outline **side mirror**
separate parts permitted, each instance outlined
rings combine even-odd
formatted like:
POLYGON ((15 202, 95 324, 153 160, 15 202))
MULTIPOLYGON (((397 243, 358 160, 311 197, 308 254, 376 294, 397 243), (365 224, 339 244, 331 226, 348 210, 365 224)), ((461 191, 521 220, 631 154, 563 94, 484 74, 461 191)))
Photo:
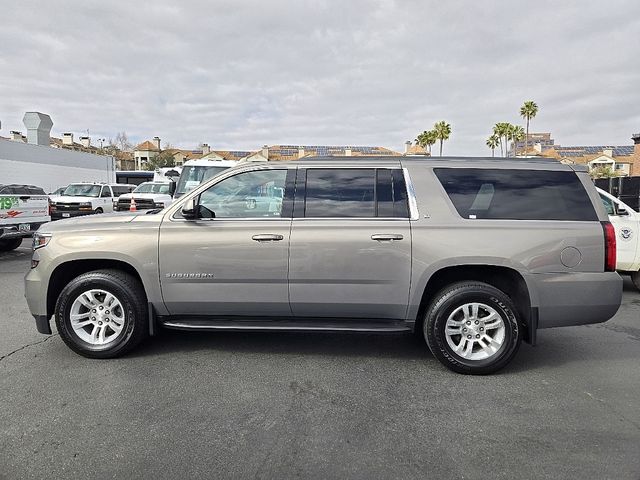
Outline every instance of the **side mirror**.
POLYGON ((629 216, 629 213, 626 208, 622 207, 618 207, 617 210, 617 215, 620 216, 629 216))
POLYGON ((175 181, 171 181, 169 184, 169 195, 173 197, 174 193, 175 195, 176 188, 177 186, 175 181))
POLYGON ((182 207, 181 211, 181 215, 186 219, 197 219, 198 215, 197 214, 195 199, 192 198, 185 202, 185 203, 182 207))

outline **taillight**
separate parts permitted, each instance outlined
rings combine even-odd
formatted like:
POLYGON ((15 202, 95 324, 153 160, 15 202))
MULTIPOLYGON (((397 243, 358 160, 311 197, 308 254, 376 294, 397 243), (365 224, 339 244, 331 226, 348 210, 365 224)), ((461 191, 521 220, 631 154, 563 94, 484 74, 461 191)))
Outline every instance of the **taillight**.
POLYGON ((612 224, 607 221, 602 221, 602 225, 604 233, 605 247, 605 258, 604 267, 605 271, 616 271, 616 237, 615 230, 612 224))

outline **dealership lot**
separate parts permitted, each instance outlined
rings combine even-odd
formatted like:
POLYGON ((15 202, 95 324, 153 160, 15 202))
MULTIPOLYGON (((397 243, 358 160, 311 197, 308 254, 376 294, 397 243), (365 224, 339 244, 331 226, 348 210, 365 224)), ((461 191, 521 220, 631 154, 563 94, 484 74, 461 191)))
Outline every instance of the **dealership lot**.
POLYGON ((55 334, 50 337, 38 334, 24 302, 22 280, 29 263, 28 241, 18 250, 0 256, 0 405, 0 478, 172 478, 179 477, 230 478, 588 478, 637 479, 640 469, 640 295, 626 278, 623 304, 616 317, 605 324, 540 331, 536 348, 523 344, 515 361, 499 374, 486 377, 465 377, 445 370, 421 344, 408 335, 232 333, 164 333, 123 359, 105 361, 89 360, 73 354, 55 334))

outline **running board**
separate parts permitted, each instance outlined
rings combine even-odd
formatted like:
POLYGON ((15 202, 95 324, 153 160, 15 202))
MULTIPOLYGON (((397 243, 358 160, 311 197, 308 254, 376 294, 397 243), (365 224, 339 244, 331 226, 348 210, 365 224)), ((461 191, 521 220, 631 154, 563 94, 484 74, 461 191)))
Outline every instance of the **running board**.
POLYGON ((364 319, 360 320, 311 319, 267 320, 252 320, 209 318, 187 318, 165 317, 159 319, 159 325, 167 329, 209 331, 221 330, 232 331, 292 331, 365 332, 376 332, 383 333, 406 332, 412 330, 412 325, 400 320, 375 319, 371 320, 364 319))

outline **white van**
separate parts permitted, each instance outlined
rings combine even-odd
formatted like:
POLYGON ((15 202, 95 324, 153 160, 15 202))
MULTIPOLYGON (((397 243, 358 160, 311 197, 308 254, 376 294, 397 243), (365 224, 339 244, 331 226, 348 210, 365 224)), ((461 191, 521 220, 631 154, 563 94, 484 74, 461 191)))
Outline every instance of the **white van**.
POLYGON ((136 185, 120 184, 82 183, 74 183, 67 186, 62 195, 51 201, 51 216, 54 220, 86 215, 105 213, 109 213, 114 211, 114 205, 120 195, 132 192, 136 185))
POLYGON ((640 291, 640 246, 639 242, 640 224, 640 214, 623 202, 605 191, 597 188, 599 194, 616 232, 616 238, 617 270, 621 273, 625 274, 630 274, 634 284, 640 291))

